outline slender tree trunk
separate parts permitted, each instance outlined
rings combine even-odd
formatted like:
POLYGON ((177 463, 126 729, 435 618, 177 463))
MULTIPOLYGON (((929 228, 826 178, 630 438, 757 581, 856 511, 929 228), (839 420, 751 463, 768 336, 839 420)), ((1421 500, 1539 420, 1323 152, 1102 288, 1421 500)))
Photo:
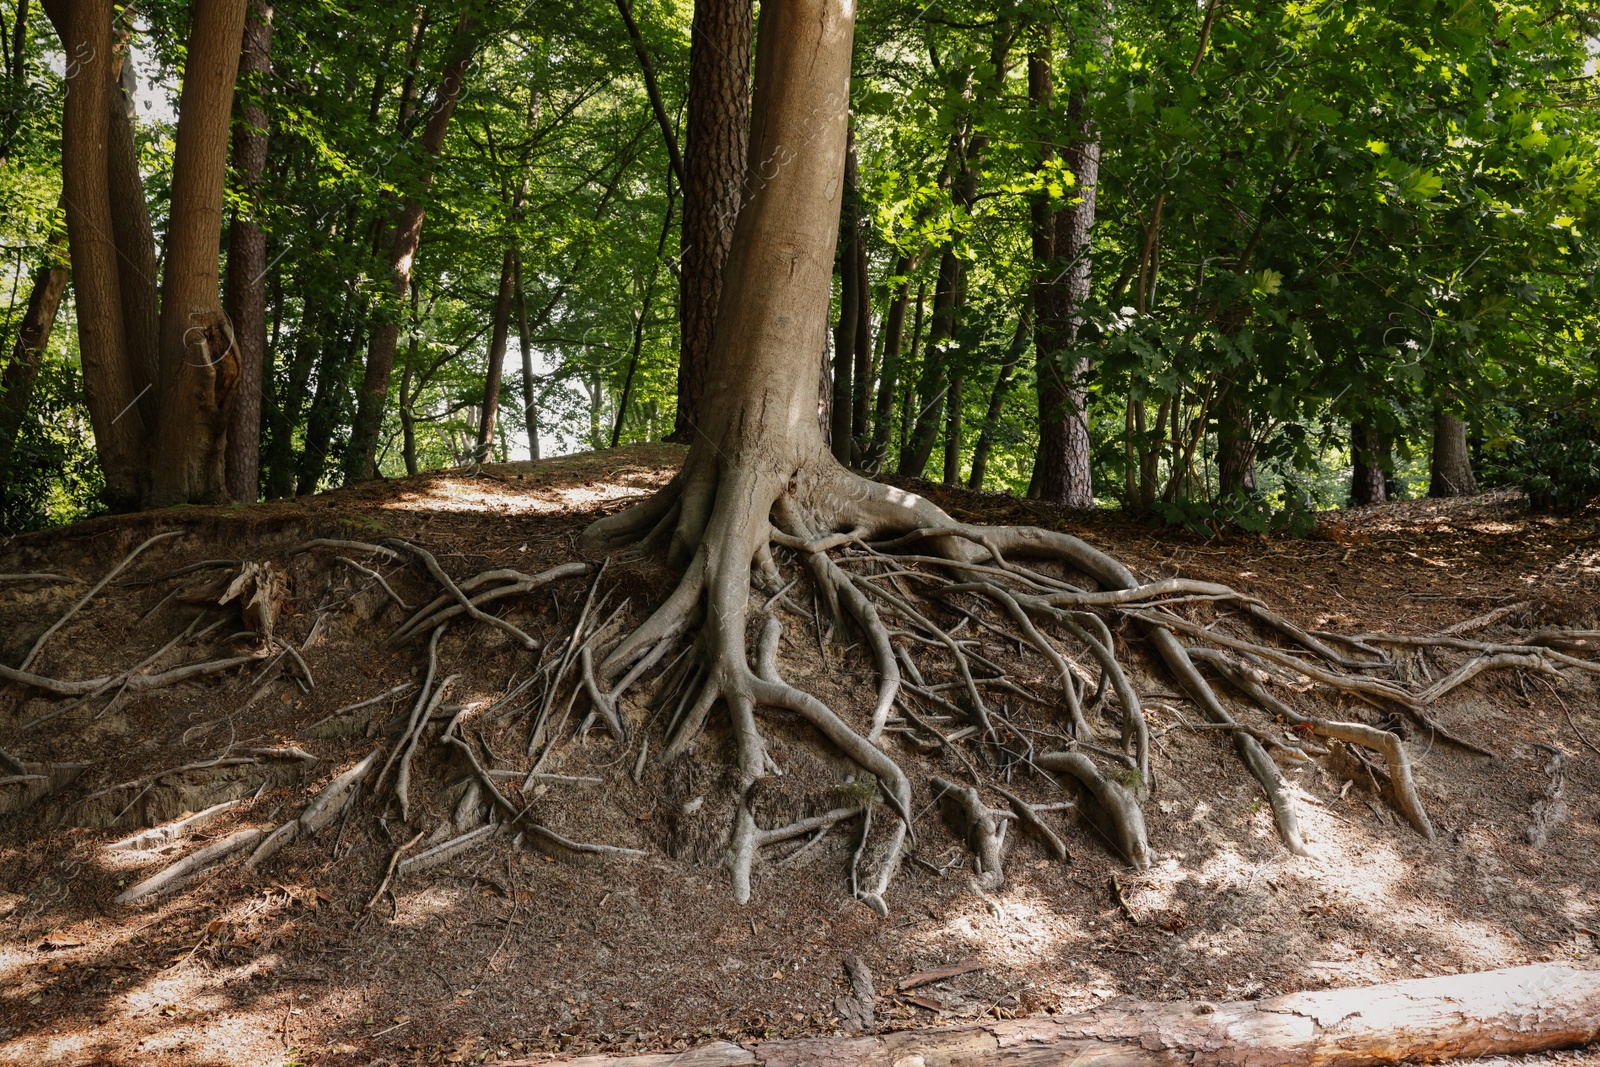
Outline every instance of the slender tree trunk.
POLYGON ((34 387, 65 289, 68 275, 64 234, 56 234, 46 248, 46 263, 36 270, 28 302, 10 358, 0 376, 0 473, 9 467, 18 434, 27 416, 34 387))
POLYGON ((532 349, 525 292, 521 268, 520 252, 514 254, 513 266, 514 270, 520 353, 522 364, 522 388, 524 407, 524 419, 529 439, 530 460, 537 462, 540 458, 538 434, 538 414, 536 405, 532 349))
POLYGON ((968 487, 977 491, 983 488, 988 458, 993 446, 995 431, 1001 422, 1004 403, 1013 380, 1016 369, 1029 340, 1030 324, 1028 312, 1024 309, 1019 315, 1016 330, 1005 360, 1000 369, 991 392, 985 419, 974 452, 968 487))
POLYGON ((634 382, 642 351, 645 330, 662 262, 676 211, 676 197, 670 174, 667 183, 667 204, 658 241, 658 247, 642 292, 641 305, 634 326, 629 362, 611 433, 610 448, 618 447, 632 397, 634 382))
POLYGON ((160 330, 161 416, 153 446, 150 505, 157 506, 191 502, 217 502, 226 498, 226 435, 240 377, 240 358, 232 329, 221 305, 218 267, 232 103, 248 0, 195 0, 180 102, 169 222, 166 236, 160 330))
POLYGON ((106 502, 115 510, 135 510, 143 499, 146 470, 147 427, 137 404, 138 391, 123 332, 121 288, 106 165, 113 86, 112 57, 112 6, 109 0, 77 0, 67 5, 58 26, 73 79, 73 91, 65 96, 62 133, 63 185, 86 399, 106 489, 106 502))
POLYGON ((897 258, 892 270, 892 277, 902 279, 890 301, 883 328, 883 354, 880 362, 879 379, 867 465, 876 473, 886 455, 892 428, 895 403, 899 393, 906 312, 910 302, 909 274, 914 268, 914 258, 903 255, 897 258))
POLYGON ((1436 406, 1434 412, 1434 438, 1431 456, 1429 497, 1447 497, 1474 494, 1477 488, 1468 445, 1466 423, 1440 406, 1436 406))
POLYGON ((908 446, 901 454, 897 473, 904 477, 921 477, 937 440, 947 401, 949 358, 943 349, 953 338, 961 284, 962 264, 951 247, 942 250, 932 309, 929 335, 923 348, 921 369, 916 388, 917 409, 914 429, 908 446))
MULTIPOLYGON (((853 378, 853 402, 852 419, 853 463, 865 457, 871 435, 870 418, 873 393, 872 366, 872 314, 869 264, 861 219, 859 183, 856 179, 856 228, 852 243, 857 264, 855 274, 858 292, 857 301, 856 336, 854 341, 855 363, 853 378)), ((850 171, 856 171, 853 149, 850 158, 850 171)))
POLYGON ((655 68, 633 14, 631 0, 615 0, 615 4, 623 20, 640 65, 652 111, 661 130, 673 172, 681 185, 685 179, 685 169, 674 129, 658 85, 655 68))
POLYGON ((834 332, 833 381, 830 411, 830 443, 834 456, 843 464, 850 465, 853 458, 854 376, 857 369, 857 345, 860 333, 859 320, 864 311, 861 301, 860 257, 856 254, 860 235, 859 217, 856 209, 857 179, 854 156, 853 130, 848 134, 844 170, 844 188, 837 259, 840 284, 840 317, 834 332))
POLYGON ((316 493, 327 464, 335 430, 339 425, 346 398, 347 383, 358 349, 360 336, 359 323, 366 319, 367 301, 361 300, 354 316, 350 315, 353 293, 347 293, 343 312, 324 338, 316 372, 316 382, 308 414, 304 439, 297 466, 295 493, 300 496, 316 493))
POLYGON ((23 113, 22 87, 27 71, 26 64, 30 6, 28 0, 17 0, 10 42, 11 50, 9 55, 0 56, 5 63, 7 83, 13 95, 11 105, 0 120, 0 165, 8 160, 21 128, 23 113))
POLYGON ((751 52, 753 21, 751 0, 698 0, 694 5, 690 58, 683 215, 680 228, 679 293, 680 354, 673 440, 689 440, 692 426, 698 422, 709 351, 723 280, 723 272, 740 208, 749 149, 751 52))
POLYGON ((239 73, 246 81, 246 94, 240 101, 233 145, 235 180, 241 201, 230 226, 226 301, 239 351, 239 386, 228 431, 227 480, 229 494, 234 500, 253 503, 259 498, 262 380, 266 343, 266 235, 259 223, 260 185, 267 161, 267 114, 259 99, 269 70, 273 12, 272 0, 251 0, 243 35, 239 73))
POLYGON ((266 495, 268 499, 281 499, 295 496, 296 468, 293 436, 306 407, 306 393, 319 350, 318 342, 329 329, 328 316, 309 290, 302 294, 301 324, 295 332, 294 351, 288 365, 280 405, 267 409, 267 443, 264 456, 266 471, 266 495))
MULTIPOLYGON (((1091 284, 1091 232, 1094 224, 1100 150, 1088 127, 1084 92, 1069 93, 1067 125, 1074 139, 1062 150, 1063 162, 1077 179, 1071 194, 1078 201, 1052 212, 1047 194, 1038 194, 1033 201, 1034 306, 1037 310, 1036 343, 1040 441, 1030 494, 1075 508, 1094 507, 1087 414, 1087 378, 1091 369, 1088 358, 1072 358, 1070 367, 1062 365, 1066 353, 1075 342, 1091 284)), ((1035 113, 1045 118, 1053 108, 1052 49, 1048 39, 1029 59, 1029 99, 1035 113)), ((1053 157, 1055 149, 1047 143, 1041 153, 1041 166, 1053 157)))
POLYGON ((495 434, 503 372, 504 358, 508 340, 510 317, 515 291, 515 271, 514 252, 508 248, 503 256, 494 314, 483 398, 473 459, 480 464, 488 459, 495 434))
POLYGON ((417 328, 419 297, 418 290, 413 286, 411 293, 411 311, 413 328, 410 332, 407 355, 402 372, 399 411, 402 429, 402 456, 408 476, 416 476, 419 470, 417 461, 414 405, 416 397, 411 393, 411 382, 419 361, 420 332, 417 328))
POLYGON ((1381 435, 1371 423, 1356 422, 1351 425, 1351 453, 1353 465, 1351 493, 1352 502, 1358 506, 1385 502, 1387 498, 1385 474, 1382 461, 1385 451, 1381 435))
POLYGON ((912 341, 906 363, 907 371, 904 375, 903 395, 898 443, 898 452, 902 468, 911 439, 911 431, 914 420, 917 402, 917 395, 914 389, 914 379, 908 370, 919 367, 919 359, 923 351, 922 343, 926 304, 926 281, 919 281, 915 309, 912 341))
POLYGON ((945 485, 961 485, 961 451, 963 439, 964 391, 965 384, 964 369, 958 365, 952 365, 947 373, 948 389, 945 409, 946 413, 942 480, 945 485))
MULTIPOLYGON (((345 482, 355 482, 374 477, 376 455, 400 326, 395 311, 409 294, 412 269, 420 240, 426 209, 422 201, 409 196, 404 199, 395 228, 388 263, 395 305, 378 316, 372 330, 353 428, 344 463, 345 482)), ((464 15, 456 29, 456 43, 443 71, 433 106, 429 110, 421 143, 424 173, 422 181, 424 191, 431 187, 451 117, 468 72, 474 50, 476 21, 464 15)))

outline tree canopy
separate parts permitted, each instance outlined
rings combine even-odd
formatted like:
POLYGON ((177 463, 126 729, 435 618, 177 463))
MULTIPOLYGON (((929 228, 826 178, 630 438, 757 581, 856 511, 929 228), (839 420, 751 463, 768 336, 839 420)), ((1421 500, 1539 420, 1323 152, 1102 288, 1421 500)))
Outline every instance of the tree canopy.
MULTIPOLYGON (((850 97, 853 153, 833 302, 834 406, 848 402, 843 456, 860 466, 1066 500, 1035 458, 1075 448, 1091 483, 1070 502, 1143 506, 1169 522, 1295 527, 1314 509, 1426 491, 1444 437, 1483 480, 1521 483, 1540 500, 1579 501, 1597 485, 1596 454, 1594 25, 1584 13, 1528 2, 1325 4, 883 0, 861 5, 850 97), (1084 429, 1056 444, 1063 419, 1084 429)), ((270 68, 236 80, 220 271, 238 274, 239 218, 259 227, 266 267, 248 279, 260 292, 260 346, 259 444, 257 499, 311 492, 367 472, 350 452, 365 389, 373 385, 372 474, 659 440, 677 424, 681 266, 686 249, 683 165, 695 13, 689 0, 537 5, 430 4, 408 9, 326 0, 304 6, 249 5, 253 22, 270 26, 270 68), (266 141, 258 179, 240 170, 240 129, 266 141), (394 333, 392 366, 372 363, 384 331, 394 333), (407 209, 417 217, 414 251, 401 248, 407 209)), ((0 3, 5 59, 0 95, 0 292, 6 295, 0 465, 6 531, 65 521, 104 507, 106 442, 93 434, 96 365, 81 352, 82 279, 66 280, 62 107, 75 78, 105 66, 68 50, 39 6, 0 3)), ((157 264, 168 268, 180 99, 201 2, 104 9, 111 30, 157 264)))

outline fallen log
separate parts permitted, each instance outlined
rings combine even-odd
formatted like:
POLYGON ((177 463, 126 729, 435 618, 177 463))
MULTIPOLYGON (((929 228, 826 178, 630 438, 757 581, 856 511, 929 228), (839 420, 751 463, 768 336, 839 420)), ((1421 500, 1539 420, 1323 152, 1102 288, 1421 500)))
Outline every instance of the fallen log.
POLYGON ((1120 999, 1080 1014, 1022 1019, 869 1036, 781 1040, 744 1046, 721 1042, 684 1052, 628 1057, 594 1056, 555 1061, 527 1059, 502 1062, 512 1065, 559 1064, 569 1067, 1171 1067, 1356 1067, 1526 1052, 1580 1045, 1600 1039, 1600 971, 1557 964, 1540 964, 1487 972, 1287 995, 1257 1001, 1214 1004, 1203 1002, 1151 1003, 1120 999))

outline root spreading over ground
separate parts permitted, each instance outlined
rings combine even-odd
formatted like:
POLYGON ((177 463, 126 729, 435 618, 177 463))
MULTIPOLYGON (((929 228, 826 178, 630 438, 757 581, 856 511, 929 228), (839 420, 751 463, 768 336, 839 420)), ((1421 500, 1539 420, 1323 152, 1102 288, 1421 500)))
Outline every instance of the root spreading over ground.
MULTIPOLYGON (((616 749, 615 772, 639 780, 655 760, 668 776, 720 781, 728 817, 720 849, 735 901, 748 901, 757 864, 791 863, 835 830, 855 835, 847 877, 853 897, 887 915, 901 865, 944 852, 929 837, 947 835, 967 848, 974 891, 993 894, 1004 884, 1008 832, 1028 833, 1061 860, 1068 822, 1091 829, 1106 849, 1140 870, 1167 844, 1149 839, 1143 806, 1163 788, 1150 756, 1168 730, 1216 731, 1257 784, 1286 851, 1307 851, 1280 765, 1332 758, 1367 780, 1422 838, 1435 832, 1412 775, 1411 750, 1445 744, 1490 757, 1493 745, 1448 730, 1434 713, 1458 688, 1488 670, 1559 679, 1570 672, 1600 673, 1600 632, 1573 628, 1512 629, 1513 606, 1499 608, 1429 635, 1304 630, 1238 588, 1179 577, 1145 580, 1085 540, 1043 528, 959 523, 923 497, 853 475, 822 455, 780 477, 704 474, 692 457, 676 479, 637 506, 596 522, 582 540, 590 555, 532 574, 505 566, 455 578, 432 552, 407 539, 311 538, 275 559, 202 561, 139 581, 172 586, 164 599, 199 607, 158 651, 117 673, 81 679, 39 673, 40 651, 144 551, 180 531, 159 532, 134 548, 35 640, 18 665, 0 672, 21 693, 54 701, 18 727, 18 736, 69 712, 97 721, 127 696, 233 670, 290 671, 305 690, 317 684, 299 649, 274 631, 286 598, 285 568, 308 554, 360 577, 404 614, 385 643, 417 652, 416 678, 332 713, 330 721, 370 713, 374 748, 278 824, 241 830, 152 873, 117 896, 117 903, 146 902, 239 859, 257 869, 294 840, 345 826, 362 797, 393 843, 387 870, 368 907, 378 908, 395 874, 426 869, 503 833, 569 862, 625 862, 648 854, 633 845, 573 839, 539 820, 539 796, 604 780, 553 773, 563 749, 599 732, 616 749), (500 631, 521 661, 522 680, 493 702, 449 703, 458 675, 443 673, 439 640, 449 630, 500 631), (838 776, 836 805, 777 819, 762 801, 795 754, 775 752, 768 722, 803 722, 838 776), (467 777, 449 826, 417 827, 412 803, 419 755, 433 746, 467 777), (870 677, 871 698, 837 708, 784 676, 813 663, 870 677), (682 576, 654 609, 621 596, 630 572, 664 551, 682 576), (581 582, 579 608, 537 635, 506 615, 581 582), (1166 678, 1166 728, 1153 732, 1140 678, 1166 678), (1334 690, 1347 714, 1333 719, 1295 710, 1304 692, 1334 690), (417 607, 395 589, 421 585, 437 592, 417 607), (228 653, 183 654, 206 641, 228 653)), ((299 747, 235 747, 231 742, 216 756, 101 789, 73 802, 80 812, 99 804, 105 825, 119 826, 162 780, 198 770, 316 762, 299 747)), ((84 766, 31 761, 0 751, 0 799, 13 811, 70 786, 84 766)), ((60 576, 17 574, 7 580, 48 584, 60 576)))

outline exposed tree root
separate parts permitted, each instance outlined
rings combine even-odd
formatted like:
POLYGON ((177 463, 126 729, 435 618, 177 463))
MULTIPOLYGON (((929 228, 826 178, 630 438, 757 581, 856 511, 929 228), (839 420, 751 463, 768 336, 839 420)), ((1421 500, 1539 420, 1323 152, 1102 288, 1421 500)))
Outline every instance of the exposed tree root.
MULTIPOLYGON (((857 477, 824 455, 804 454, 790 465, 751 470, 694 460, 655 498, 596 523, 584 536, 587 549, 662 548, 682 574, 672 592, 641 618, 607 578, 609 562, 579 560, 533 574, 502 567, 455 579, 429 550, 404 541, 313 540, 294 552, 322 551, 405 614, 385 643, 421 642, 420 677, 346 706, 306 730, 366 710, 384 742, 334 778, 292 819, 229 836, 141 882, 120 899, 148 900, 245 852, 253 869, 296 840, 315 837, 370 797, 379 815, 412 823, 414 776, 426 751, 448 756, 469 777, 450 817, 398 849, 375 901, 399 878, 503 834, 571 863, 644 857, 634 845, 580 842, 539 820, 536 798, 547 788, 606 780, 558 772, 571 745, 610 745, 610 762, 642 783, 652 765, 706 759, 725 742, 731 755, 724 859, 736 901, 750 899, 762 863, 796 864, 840 827, 850 827, 849 885, 853 896, 882 914, 903 859, 942 871, 914 852, 931 808, 972 853, 978 893, 1001 889, 1008 826, 1024 829, 1054 859, 1069 859, 1062 818, 1074 820, 1136 869, 1155 860, 1141 806, 1157 789, 1138 649, 1200 709, 1197 723, 1155 704, 1202 737, 1228 736, 1235 757, 1256 780, 1289 852, 1307 851, 1279 760, 1295 765, 1341 753, 1356 760, 1424 839, 1435 833, 1413 774, 1410 739, 1445 741, 1490 754, 1439 721, 1446 697, 1488 672, 1514 670, 1556 680, 1569 670, 1600 671, 1600 633, 1573 630, 1506 633, 1517 612, 1498 610, 1434 635, 1312 633, 1228 586, 1178 577, 1147 581, 1078 538, 1031 527, 979 527, 955 521, 923 498, 857 477), (861 772, 841 777, 841 800, 774 816, 762 784, 785 773, 767 738, 782 718, 808 729, 861 772), (499 629, 526 659, 498 698, 447 704, 456 679, 439 647, 446 632, 461 625, 499 629), (557 583, 588 578, 580 607, 549 633, 498 615, 557 583), (795 682, 798 656, 830 669, 859 662, 873 679, 848 706, 834 706, 795 682), (1321 716, 1293 706, 1312 687, 1370 704, 1370 715, 1321 716), (940 774, 908 774, 896 752, 933 755, 940 774), (498 760, 508 729, 526 759, 498 760), (401 696, 405 710, 383 725, 401 696)), ((255 642, 255 652, 154 669, 182 640, 198 641, 240 615, 227 613, 201 630, 204 611, 157 651, 118 674, 63 681, 26 668, 41 646, 159 536, 138 547, 45 632, 21 667, 0 666, 0 677, 64 699, 45 719, 109 693, 141 692, 264 661, 291 663, 304 689, 315 684, 309 664, 289 640, 272 634, 271 562, 208 561, 239 573, 201 583, 214 612, 214 586, 257 583, 236 639, 255 642)), ((70 783, 82 768, 0 756, 0 808, 11 810, 70 783)), ((301 749, 234 749, 107 789, 125 814, 167 775, 314 755, 301 749)), ((135 851, 180 837, 224 810, 228 803, 113 845, 135 851)), ((150 581, 183 579, 191 566, 150 581)))

